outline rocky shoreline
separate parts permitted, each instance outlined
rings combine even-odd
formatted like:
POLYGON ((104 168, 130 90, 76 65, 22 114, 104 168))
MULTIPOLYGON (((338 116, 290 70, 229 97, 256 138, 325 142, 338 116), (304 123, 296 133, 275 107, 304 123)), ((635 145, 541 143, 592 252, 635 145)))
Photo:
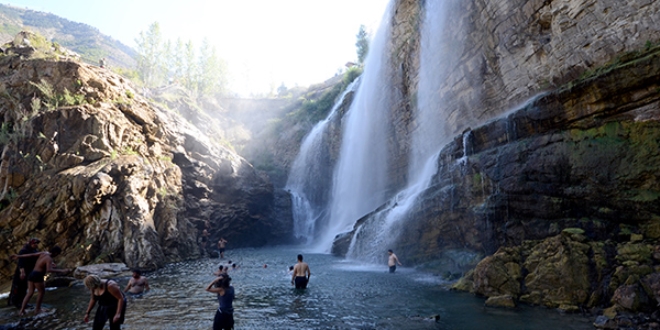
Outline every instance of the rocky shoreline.
POLYGON ((549 307, 567 313, 583 313, 596 317, 595 326, 599 328, 612 329, 634 327, 638 329, 656 329, 660 327, 660 244, 657 240, 650 240, 637 233, 622 234, 620 238, 629 237, 627 241, 599 241, 588 238, 584 230, 577 228, 567 228, 558 235, 543 240, 527 241, 516 247, 502 247, 494 254, 484 259, 451 287, 455 290, 467 291, 487 298, 486 306, 512 308, 521 303, 549 307))

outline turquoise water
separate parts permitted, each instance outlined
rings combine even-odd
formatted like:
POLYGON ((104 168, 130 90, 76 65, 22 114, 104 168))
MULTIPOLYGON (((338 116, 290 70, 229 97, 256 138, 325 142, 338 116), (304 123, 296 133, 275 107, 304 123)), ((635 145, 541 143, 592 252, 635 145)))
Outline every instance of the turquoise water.
MULTIPOLYGON (((229 272, 236 291, 235 303, 235 329, 503 329, 593 329, 590 320, 581 316, 560 314, 556 311, 538 307, 521 307, 514 310, 485 308, 483 299, 464 293, 449 291, 443 287, 444 282, 435 276, 400 267, 395 274, 388 274, 386 265, 362 265, 325 254, 306 254, 304 250, 288 247, 228 250, 224 262, 230 259, 242 267, 238 270, 229 272), (300 292, 292 288, 287 268, 295 263, 297 253, 303 253, 313 274, 307 290, 300 292), (439 314, 439 322, 430 318, 439 314)), ((141 298, 129 298, 126 321, 122 329, 211 329, 217 301, 214 295, 203 290, 214 277, 213 273, 221 259, 203 259, 170 265, 158 271, 147 274, 152 290, 141 298)), ((45 307, 55 309, 54 313, 29 326, 46 329, 91 329, 91 324, 82 324, 83 315, 90 295, 82 285, 46 292, 45 307)), ((0 311, 1 323, 8 324, 19 319, 13 315, 16 309, 3 307, 0 311)), ((117 278, 120 285, 124 288, 129 278, 117 278)))

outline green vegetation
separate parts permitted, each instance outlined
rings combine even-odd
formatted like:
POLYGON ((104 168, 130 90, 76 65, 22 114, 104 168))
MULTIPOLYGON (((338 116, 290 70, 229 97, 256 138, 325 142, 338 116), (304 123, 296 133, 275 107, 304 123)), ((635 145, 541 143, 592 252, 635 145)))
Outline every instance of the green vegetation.
POLYGON ((19 33, 22 29, 20 26, 12 25, 5 22, 0 25, 0 32, 5 33, 12 35, 15 35, 19 33))
POLYGON ((171 163, 173 159, 171 158, 173 157, 165 156, 159 156, 158 159, 165 162, 171 163))
POLYGON ((356 43, 358 60, 358 64, 363 64, 366 59, 369 49, 369 42, 368 35, 366 31, 366 27, 363 25, 361 25, 358 34, 356 35, 357 39, 356 43))
POLYGON ((139 155, 139 153, 133 149, 133 148, 129 146, 125 146, 122 150, 122 154, 125 155, 139 155))
POLYGON ((207 39, 203 41, 202 45, 197 51, 190 40, 184 44, 179 38, 174 44, 169 40, 163 42, 159 23, 154 21, 146 32, 142 31, 136 41, 138 48, 138 67, 137 72, 140 79, 147 87, 155 87, 176 81, 190 91, 192 95, 200 97, 223 93, 226 87, 226 64, 218 56, 215 47, 211 47, 207 39))
POLYGON ((647 41, 643 49, 627 52, 620 55, 611 61, 597 68, 584 71, 578 78, 565 84, 561 89, 570 89, 587 80, 606 74, 624 66, 629 65, 653 55, 660 53, 660 42, 654 43, 650 41, 647 41))
POLYGON ((41 103, 45 106, 47 110, 52 110, 58 108, 60 105, 65 106, 81 105, 87 103, 83 94, 78 93, 72 94, 69 90, 65 88, 62 94, 56 93, 52 85, 43 78, 39 83, 31 82, 29 83, 38 89, 44 100, 35 97, 32 101, 31 106, 33 111, 37 111, 41 110, 41 103))
POLYGON ((354 80, 362 73, 362 69, 354 66, 345 73, 341 83, 335 85, 329 90, 325 92, 318 98, 314 99, 302 97, 301 99, 302 103, 298 110, 288 113, 286 121, 298 122, 305 121, 315 123, 325 118, 332 108, 338 97, 346 88, 354 80))

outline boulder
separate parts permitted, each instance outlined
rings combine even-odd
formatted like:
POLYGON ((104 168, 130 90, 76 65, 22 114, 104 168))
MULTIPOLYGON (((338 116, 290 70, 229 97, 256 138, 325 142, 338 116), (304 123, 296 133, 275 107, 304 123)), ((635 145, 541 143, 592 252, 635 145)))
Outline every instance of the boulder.
POLYGON ((131 276, 131 270, 123 263, 105 263, 101 264, 96 264, 81 266, 75 269, 74 273, 74 277, 78 279, 83 279, 89 275, 96 275, 102 278, 110 278, 126 276, 131 276))

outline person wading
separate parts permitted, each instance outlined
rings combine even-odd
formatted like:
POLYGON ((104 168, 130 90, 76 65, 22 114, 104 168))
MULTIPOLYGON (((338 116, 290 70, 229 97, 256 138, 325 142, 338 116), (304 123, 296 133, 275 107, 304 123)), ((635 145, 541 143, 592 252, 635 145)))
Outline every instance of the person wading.
POLYGON ((219 305, 214 318, 213 330, 229 330, 233 329, 234 321, 233 316, 234 308, 233 310, 234 290, 233 286, 230 286, 231 278, 226 275, 222 275, 213 280, 206 288, 206 291, 217 294, 219 305))
POLYGON ((95 275, 89 275, 84 280, 85 286, 90 290, 91 294, 90 300, 84 318, 84 322, 87 323, 91 312, 97 302, 100 304, 96 311, 93 324, 93 330, 102 330, 106 322, 109 320, 110 326, 110 330, 120 330, 125 318, 126 303, 126 299, 117 283, 111 280, 103 280, 99 277, 95 275))
POLYGON ((293 271, 291 283, 294 285, 296 289, 306 289, 308 283, 311 276, 311 272, 307 263, 303 262, 303 257, 300 253, 297 257, 297 264, 294 266, 293 271))
MULTIPOLYGON (((13 277, 11 290, 8 299, 8 305, 10 304, 20 309, 28 289, 28 281, 27 277, 33 270, 39 256, 24 258, 19 258, 17 267, 13 277)), ((19 255, 33 254, 39 252, 38 247, 40 240, 36 238, 32 238, 25 244, 18 254, 19 255)))
POLYGON ((34 268, 27 277, 28 281, 28 291, 23 301, 19 315, 25 315, 25 309, 34 292, 35 288, 37 291, 37 299, 35 309, 35 314, 39 314, 41 311, 41 305, 45 292, 45 275, 50 272, 55 273, 67 273, 71 271, 70 269, 60 269, 56 268, 53 259, 62 253, 61 247, 54 246, 47 252, 39 252, 34 254, 16 255, 11 256, 13 259, 20 258, 28 258, 36 256, 38 257, 34 268))
POLYGON ((396 270, 396 265, 402 266, 397 257, 390 248, 388 251, 389 258, 388 256, 388 261, 389 271, 390 273, 394 273, 396 270))

